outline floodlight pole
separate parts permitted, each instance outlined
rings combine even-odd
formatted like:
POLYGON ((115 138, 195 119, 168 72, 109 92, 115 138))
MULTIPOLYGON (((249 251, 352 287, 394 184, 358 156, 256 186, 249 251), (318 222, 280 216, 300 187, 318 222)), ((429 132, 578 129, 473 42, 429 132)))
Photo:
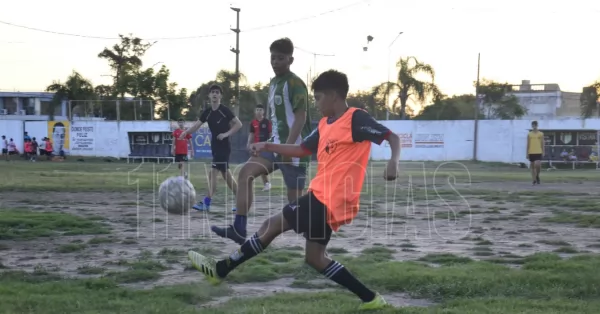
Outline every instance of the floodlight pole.
POLYGON ((235 78, 235 87, 236 93, 235 97, 236 99, 235 106, 234 110, 237 116, 239 115, 240 95, 240 87, 239 83, 240 79, 239 62, 239 56, 240 52, 239 47, 240 25, 240 14, 241 8, 230 7, 230 9, 236 12, 236 28, 230 28, 236 35, 236 47, 229 50, 236 55, 235 78))

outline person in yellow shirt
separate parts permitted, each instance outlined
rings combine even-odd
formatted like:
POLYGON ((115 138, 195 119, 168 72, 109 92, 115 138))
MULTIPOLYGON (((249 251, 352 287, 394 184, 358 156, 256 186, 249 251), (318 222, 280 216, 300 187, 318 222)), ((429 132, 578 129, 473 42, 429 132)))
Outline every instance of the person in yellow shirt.
POLYGON ((539 177, 541 170, 541 163, 545 149, 544 144, 544 137, 543 132, 538 130, 538 121, 534 121, 531 123, 532 129, 528 134, 527 141, 527 153, 526 158, 530 161, 530 165, 531 173, 533 181, 533 185, 541 183, 539 177))

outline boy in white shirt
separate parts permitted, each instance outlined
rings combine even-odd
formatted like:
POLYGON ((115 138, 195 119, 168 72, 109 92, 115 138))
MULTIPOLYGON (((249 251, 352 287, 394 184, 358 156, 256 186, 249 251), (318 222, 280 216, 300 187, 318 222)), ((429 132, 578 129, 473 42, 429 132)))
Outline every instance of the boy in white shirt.
POLYGON ((1 143, 1 148, 2 148, 1 152, 2 156, 4 156, 6 161, 10 160, 9 159, 8 154, 8 142, 5 135, 2 135, 0 145, 1 143))

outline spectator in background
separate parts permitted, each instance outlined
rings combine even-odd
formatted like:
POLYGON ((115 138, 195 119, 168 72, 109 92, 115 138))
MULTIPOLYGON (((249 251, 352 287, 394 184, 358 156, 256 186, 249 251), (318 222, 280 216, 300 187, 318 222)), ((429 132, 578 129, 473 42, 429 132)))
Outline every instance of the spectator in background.
POLYGON ((2 156, 4 156, 6 161, 8 162, 9 161, 8 150, 8 142, 5 135, 2 135, 1 140, 1 150, 2 156))
POLYGON ((32 153, 32 146, 31 141, 30 139, 26 139, 24 143, 24 155, 23 155, 26 160, 30 160, 32 153))
POLYGON ((12 138, 10 138, 8 145, 8 154, 9 156, 16 155, 18 154, 18 150, 15 143, 14 142, 12 138))
POLYGON ((50 139, 46 137, 46 142, 45 140, 46 145, 45 148, 47 159, 50 160, 52 156, 53 152, 53 144, 51 140, 50 139))
MULTIPOLYGON (((272 134, 272 126, 271 121, 264 116, 264 108, 262 104, 258 104, 255 109, 255 118, 250 123, 250 127, 247 146, 249 150, 251 144, 261 142, 266 142, 271 138, 272 134)), ((261 176, 263 181, 264 187, 263 191, 268 191, 272 188, 268 178, 268 174, 262 174, 261 176)))
POLYGON ((46 142, 47 138, 45 137, 43 137, 40 143, 39 148, 39 152, 40 156, 46 156, 46 142))
POLYGON ((24 142, 29 141, 31 141, 31 139, 29 135, 28 136, 28 132, 24 132, 24 142))
POLYGON ((34 162, 35 162, 37 158, 38 150, 39 147, 38 142, 37 142, 35 137, 33 137, 31 141, 32 147, 32 152, 31 161, 34 162))

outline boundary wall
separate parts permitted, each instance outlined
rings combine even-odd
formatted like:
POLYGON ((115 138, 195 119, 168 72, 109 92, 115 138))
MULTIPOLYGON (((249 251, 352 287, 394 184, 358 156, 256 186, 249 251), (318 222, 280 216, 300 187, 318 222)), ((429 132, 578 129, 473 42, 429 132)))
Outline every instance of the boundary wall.
MULTIPOLYGON (((45 136, 62 143, 63 149, 68 155, 125 158, 130 152, 129 132, 172 132, 173 123, 166 121, 34 121, 1 120, 0 125, 0 135, 5 135, 15 141, 19 150, 23 151, 23 137, 25 132, 39 140, 45 136)), ((440 161, 473 159, 474 145, 474 120, 437 121, 388 120, 381 123, 400 135, 402 144, 401 161, 440 161)), ((479 120, 478 128, 477 159, 481 161, 510 163, 525 162, 527 134, 530 128, 531 120, 479 120)), ((545 133, 547 144, 574 146, 585 136, 589 146, 597 146, 598 134, 600 127, 600 119, 564 119, 560 120, 539 120, 539 129, 545 133)), ((390 156, 389 145, 385 142, 380 145, 372 144, 371 160, 387 160, 390 156)))

